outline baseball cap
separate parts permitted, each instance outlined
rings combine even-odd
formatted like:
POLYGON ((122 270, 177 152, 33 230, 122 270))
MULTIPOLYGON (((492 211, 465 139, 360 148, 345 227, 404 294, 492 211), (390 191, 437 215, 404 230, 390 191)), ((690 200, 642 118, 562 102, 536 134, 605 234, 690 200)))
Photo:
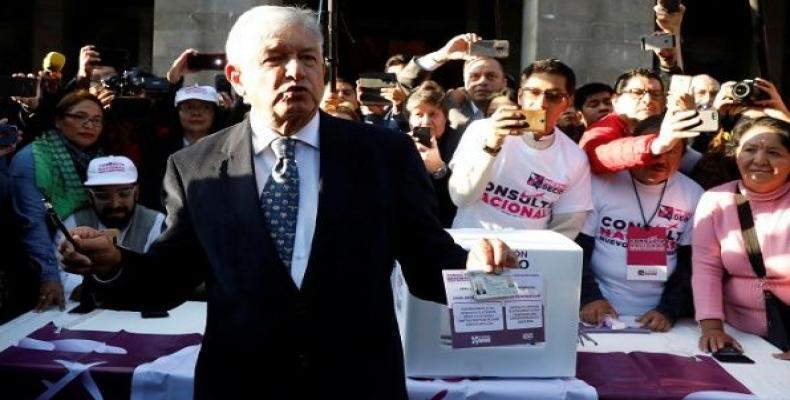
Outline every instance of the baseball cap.
POLYGON ((195 99, 213 103, 217 105, 219 104, 218 94, 214 87, 208 86, 200 86, 197 85, 193 86, 183 87, 176 92, 175 99, 175 106, 186 100, 195 99))
POLYGON ((94 186, 117 185, 136 183, 138 175, 137 169, 134 164, 129 158, 121 156, 108 156, 106 157, 97 157, 90 161, 87 171, 87 179, 84 183, 85 186, 94 186))

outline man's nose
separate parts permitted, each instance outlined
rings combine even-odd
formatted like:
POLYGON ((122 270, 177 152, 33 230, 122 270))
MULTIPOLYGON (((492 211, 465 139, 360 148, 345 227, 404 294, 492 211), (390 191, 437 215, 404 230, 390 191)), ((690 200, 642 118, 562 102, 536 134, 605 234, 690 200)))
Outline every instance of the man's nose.
POLYGON ((117 208, 121 206, 122 205, 122 201, 120 197, 121 196, 113 195, 111 200, 110 202, 110 206, 113 208, 117 208))
POLYGON ((287 76, 295 80, 301 80, 303 77, 303 67, 301 63, 296 56, 289 59, 285 66, 286 72, 286 76, 287 76))

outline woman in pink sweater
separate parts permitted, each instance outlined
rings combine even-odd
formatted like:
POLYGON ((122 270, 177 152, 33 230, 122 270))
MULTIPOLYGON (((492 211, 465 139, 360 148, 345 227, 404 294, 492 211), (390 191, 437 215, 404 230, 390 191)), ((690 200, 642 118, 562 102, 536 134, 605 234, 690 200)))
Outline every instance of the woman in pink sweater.
MULTIPOLYGON (((693 235, 692 284, 696 314, 702 330, 700 348, 704 351, 716 351, 728 343, 740 349, 740 344, 722 330, 724 321, 741 330, 762 336, 768 333, 765 305, 760 281, 756 275, 746 254, 734 193, 737 189, 748 199, 755 223, 755 230, 766 268, 765 287, 786 304, 790 304, 790 181, 790 123, 768 117, 755 119, 743 119, 733 130, 732 142, 737 144, 735 155, 741 179, 710 189, 701 197, 696 211, 693 235)), ((790 360, 790 350, 774 357, 790 360)))

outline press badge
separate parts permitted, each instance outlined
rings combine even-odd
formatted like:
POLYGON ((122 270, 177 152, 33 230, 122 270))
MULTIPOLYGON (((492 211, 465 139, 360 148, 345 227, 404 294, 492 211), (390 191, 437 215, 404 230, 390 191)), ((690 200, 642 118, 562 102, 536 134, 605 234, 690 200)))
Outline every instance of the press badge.
POLYGON ((667 248, 668 244, 666 228, 662 227, 650 227, 646 229, 644 227, 630 226, 627 232, 628 241, 627 250, 627 280, 658 281, 665 282, 667 279, 667 248))

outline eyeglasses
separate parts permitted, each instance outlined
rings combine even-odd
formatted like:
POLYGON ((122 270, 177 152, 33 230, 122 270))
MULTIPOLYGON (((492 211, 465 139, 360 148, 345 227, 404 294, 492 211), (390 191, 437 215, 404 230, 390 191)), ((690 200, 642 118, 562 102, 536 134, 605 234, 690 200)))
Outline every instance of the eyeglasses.
POLYGON ((88 122, 95 127, 101 128, 103 125, 103 118, 98 116, 94 117, 90 117, 89 115, 82 113, 65 113, 64 116, 72 118, 82 125, 88 122))
POLYGON ((88 189, 88 190, 97 202, 110 202, 116 197, 122 200, 128 200, 132 198, 134 194, 134 187, 127 187, 122 189, 114 190, 102 190, 88 189))
POLYGON ((647 94, 654 99, 660 99, 664 97, 663 91, 659 90, 647 90, 638 88, 623 90, 620 94, 624 93, 629 94, 633 96, 638 99, 640 99, 647 94))
POLYGON ((520 91, 521 90, 527 100, 536 100, 542 96, 547 100, 552 103, 558 103, 569 97, 568 93, 566 93, 556 89, 551 89, 545 90, 537 88, 531 87, 521 87, 520 91))
POLYGON ((187 113, 198 112, 207 112, 213 110, 212 104, 207 103, 202 103, 198 104, 183 104, 179 106, 179 110, 187 113))

